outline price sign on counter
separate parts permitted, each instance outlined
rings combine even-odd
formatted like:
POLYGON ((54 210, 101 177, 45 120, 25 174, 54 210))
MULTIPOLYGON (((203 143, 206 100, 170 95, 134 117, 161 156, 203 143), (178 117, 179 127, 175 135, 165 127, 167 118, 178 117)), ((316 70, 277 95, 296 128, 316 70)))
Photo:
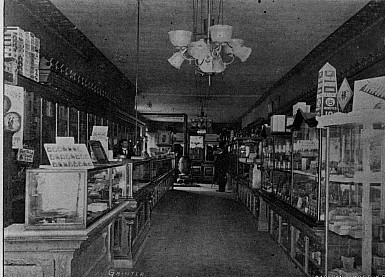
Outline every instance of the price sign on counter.
POLYGON ((44 144, 45 149, 49 160, 52 167, 60 169, 61 168, 93 168, 93 164, 85 144, 44 144))

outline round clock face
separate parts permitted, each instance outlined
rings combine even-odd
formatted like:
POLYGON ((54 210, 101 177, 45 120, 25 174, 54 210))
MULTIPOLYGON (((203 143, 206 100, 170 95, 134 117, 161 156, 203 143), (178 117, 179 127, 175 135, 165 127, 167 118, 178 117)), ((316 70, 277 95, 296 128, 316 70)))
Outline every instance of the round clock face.
POLYGON ((8 96, 5 96, 4 94, 3 101, 3 114, 7 113, 11 107, 11 101, 8 96))
POLYGON ((9 112, 4 115, 4 129, 7 131, 17 132, 18 131, 21 129, 21 117, 18 113, 14 112, 9 112))

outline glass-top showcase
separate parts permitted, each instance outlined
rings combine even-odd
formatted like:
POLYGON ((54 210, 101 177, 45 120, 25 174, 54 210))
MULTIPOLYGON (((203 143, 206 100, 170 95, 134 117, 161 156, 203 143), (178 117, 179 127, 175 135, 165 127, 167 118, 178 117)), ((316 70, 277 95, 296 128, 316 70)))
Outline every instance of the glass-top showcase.
POLYGON ((153 167, 152 180, 153 180, 162 176, 170 171, 170 168, 173 168, 175 163, 175 158, 167 158, 163 159, 159 159, 153 160, 153 162, 152 169, 153 167))
POLYGON ((88 226, 115 207, 124 199, 128 198, 132 195, 129 187, 127 167, 127 164, 119 164, 115 165, 100 166, 93 169, 65 169, 61 170, 53 169, 31 169, 27 171, 26 223, 26 227, 31 228, 84 228, 88 226))
POLYGON ((31 170, 27 172, 27 190, 26 205, 27 209, 26 216, 26 226, 40 227, 50 227, 64 225, 78 227, 84 227, 86 222, 86 205, 87 199, 86 186, 87 174, 86 170, 63 170, 59 172, 56 170, 31 170), (57 180, 65 180, 65 186, 60 182, 57 180))
POLYGON ((139 190, 173 170, 175 163, 175 158, 166 158, 162 159, 132 160, 127 162, 102 165, 98 165, 91 169, 27 169, 26 190, 26 208, 25 227, 31 229, 37 229, 86 228, 126 200, 133 199, 139 190))
POLYGON ((330 116, 321 122, 328 127, 328 140, 329 157, 327 165, 329 174, 328 179, 328 214, 327 223, 329 248, 327 264, 328 273, 334 274, 346 271, 362 276, 382 276, 385 272, 385 111, 373 111, 371 112, 353 112, 349 114, 336 116, 330 116))
POLYGON ((132 170, 132 177, 133 191, 133 195, 137 194, 139 190, 150 184, 151 180, 151 174, 153 173, 151 167, 151 160, 147 160, 143 161, 138 161, 134 162, 129 165, 132 170))

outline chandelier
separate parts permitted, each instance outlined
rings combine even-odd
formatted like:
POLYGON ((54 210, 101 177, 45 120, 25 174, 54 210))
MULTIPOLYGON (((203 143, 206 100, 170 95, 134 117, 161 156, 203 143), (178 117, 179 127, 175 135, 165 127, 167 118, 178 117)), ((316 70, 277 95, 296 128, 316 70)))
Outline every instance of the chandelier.
POLYGON ((187 60, 195 65, 196 73, 203 75, 209 75, 221 73, 226 69, 226 66, 232 63, 237 56, 244 63, 251 54, 252 49, 243 45, 244 41, 241 39, 232 39, 232 26, 228 25, 223 25, 223 0, 219 0, 214 6, 214 0, 207 0, 205 5, 204 0, 193 0, 193 31, 179 30, 173 30, 168 33, 171 43, 175 46, 178 51, 168 60, 171 65, 179 70, 184 60, 187 60))

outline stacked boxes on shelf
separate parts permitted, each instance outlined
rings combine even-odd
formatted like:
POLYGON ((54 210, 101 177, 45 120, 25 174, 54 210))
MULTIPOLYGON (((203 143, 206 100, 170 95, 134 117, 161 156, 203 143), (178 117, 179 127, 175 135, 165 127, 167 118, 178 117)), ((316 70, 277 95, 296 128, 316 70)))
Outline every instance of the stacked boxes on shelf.
POLYGON ((24 32, 21 28, 15 27, 6 27, 4 34, 4 80, 9 82, 13 84, 17 84, 17 77, 18 69, 22 66, 24 50, 24 32))
POLYGON ((39 78, 40 40, 32 32, 26 32, 19 27, 5 27, 4 36, 4 63, 5 79, 15 85, 17 81, 17 75, 18 73, 22 75, 38 82, 39 78))
POLYGON ((39 56, 40 48, 40 39, 37 38, 33 33, 29 32, 25 32, 24 49, 24 59, 22 71, 22 75, 32 79, 38 82, 39 80, 39 66, 40 54, 39 56))

